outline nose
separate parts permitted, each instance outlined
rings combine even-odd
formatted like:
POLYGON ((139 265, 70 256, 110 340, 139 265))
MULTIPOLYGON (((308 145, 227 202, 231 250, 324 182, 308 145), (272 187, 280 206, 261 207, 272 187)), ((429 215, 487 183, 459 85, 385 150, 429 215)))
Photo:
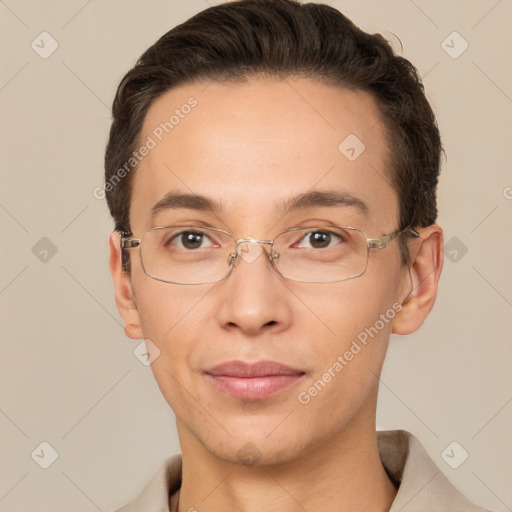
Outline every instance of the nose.
POLYGON ((217 318, 221 326, 232 330, 239 329, 247 335, 254 335, 264 331, 276 332, 289 326, 291 319, 291 307, 290 292, 283 282, 283 278, 275 271, 269 257, 270 244, 266 250, 263 245, 250 238, 238 243, 236 265, 228 278, 221 282, 217 288, 221 299, 217 311, 217 318))

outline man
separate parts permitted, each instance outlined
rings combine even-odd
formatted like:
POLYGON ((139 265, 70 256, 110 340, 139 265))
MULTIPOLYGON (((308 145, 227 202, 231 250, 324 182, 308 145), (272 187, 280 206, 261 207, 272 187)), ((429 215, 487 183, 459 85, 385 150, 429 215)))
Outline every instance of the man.
POLYGON ((117 303, 128 338, 145 339, 152 370, 164 396, 174 412, 182 454, 168 458, 143 491, 120 511, 333 511, 346 510, 405 511, 436 510, 481 511, 454 488, 434 464, 415 437, 404 431, 376 432, 375 420, 379 378, 391 333, 408 334, 418 330, 433 307, 443 263, 443 231, 436 223, 436 191, 442 147, 437 125, 414 66, 394 53, 382 36, 365 34, 332 7, 288 1, 241 0, 209 8, 167 33, 141 56, 135 67, 121 81, 113 106, 113 123, 105 157, 107 201, 116 225, 110 239, 110 263, 117 303))

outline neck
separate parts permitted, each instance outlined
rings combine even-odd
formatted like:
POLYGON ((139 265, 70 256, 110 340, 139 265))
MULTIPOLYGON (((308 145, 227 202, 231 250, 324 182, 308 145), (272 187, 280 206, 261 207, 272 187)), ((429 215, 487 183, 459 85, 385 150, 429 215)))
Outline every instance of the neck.
POLYGON ((202 511, 235 510, 243 512, 295 512, 299 510, 321 510, 325 512, 360 510, 375 512, 388 512, 398 491, 385 472, 379 456, 375 425, 375 412, 365 415, 363 410, 338 433, 311 446, 292 459, 288 459, 278 464, 254 465, 232 464, 210 453, 182 423, 177 422, 183 459, 182 481, 178 512, 193 510, 202 511))

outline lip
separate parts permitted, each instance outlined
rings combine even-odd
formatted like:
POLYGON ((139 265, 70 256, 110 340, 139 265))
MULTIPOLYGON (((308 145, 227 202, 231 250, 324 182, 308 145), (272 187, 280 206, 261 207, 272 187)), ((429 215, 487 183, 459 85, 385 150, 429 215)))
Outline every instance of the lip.
POLYGON ((231 361, 216 366, 206 371, 205 376, 219 389, 235 397, 250 400, 261 400, 269 397, 297 382, 304 378, 306 372, 274 361, 261 361, 251 364, 240 361, 231 361))
POLYGON ((274 361, 264 360, 253 363, 247 363, 243 361, 234 360, 236 361, 229 361, 218 365, 206 371, 207 374, 218 376, 241 377, 259 377, 279 375, 289 375, 305 373, 303 370, 294 368, 274 361))

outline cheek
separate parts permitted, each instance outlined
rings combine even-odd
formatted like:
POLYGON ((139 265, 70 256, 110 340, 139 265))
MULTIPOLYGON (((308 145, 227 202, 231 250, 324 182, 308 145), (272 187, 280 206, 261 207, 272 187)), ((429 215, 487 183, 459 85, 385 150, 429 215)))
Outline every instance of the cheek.
POLYGON ((133 289, 143 333, 146 338, 161 342, 172 336, 173 332, 184 323, 195 325, 189 318, 196 316, 205 307, 201 302, 213 285, 192 285, 188 286, 162 282, 151 278, 144 274, 142 269, 136 268, 132 276, 133 289))
POLYGON ((383 279, 379 282, 361 277, 357 280, 343 282, 336 286, 331 287, 327 299, 324 292, 318 291, 310 295, 308 304, 321 321, 311 320, 308 330, 313 344, 312 348, 315 355, 315 371, 300 389, 296 401, 304 413, 300 417, 305 429, 313 429, 321 435, 328 433, 333 423, 341 424, 353 417, 364 404, 370 393, 375 391, 386 352, 393 319, 396 314, 392 294, 384 292, 391 284, 388 279, 383 279))
MULTIPOLYGON (((386 353, 393 320, 401 307, 397 300, 399 292, 398 284, 400 276, 398 268, 386 267, 390 270, 386 274, 374 275, 371 271, 356 279, 331 285, 328 291, 315 287, 303 292, 304 301, 315 315, 308 315, 308 320, 302 320, 304 329, 308 334, 314 344, 317 357, 317 377, 321 377, 327 371, 339 375, 344 374, 347 381, 352 386, 359 386, 364 381, 372 380, 372 372, 379 373, 386 353)), ((327 374, 324 379, 330 379, 327 374)))
POLYGON ((160 354, 152 365, 153 371, 159 374, 166 370, 174 373, 179 372, 183 373, 189 365, 188 357, 195 351, 197 342, 203 338, 209 316, 205 308, 206 297, 214 284, 193 286, 176 285, 160 282, 143 275, 135 285, 137 306, 142 329, 145 338, 150 340, 158 347, 160 354))
POLYGON ((205 305, 203 301, 212 285, 193 286, 189 287, 164 283, 153 280, 149 283, 142 280, 137 291, 137 302, 140 320, 144 336, 156 345, 158 355, 150 365, 155 379, 165 399, 176 412, 182 414, 184 410, 193 410, 195 401, 191 402, 187 391, 194 389, 194 378, 192 358, 200 349, 199 344, 208 330, 206 323, 210 317, 205 310, 205 305))
POLYGON ((320 286, 306 290, 301 295, 319 321, 315 321, 313 315, 310 315, 311 321, 316 323, 323 336, 339 340, 344 343, 354 338, 366 328, 374 325, 377 320, 391 308, 390 316, 394 313, 393 305, 399 293, 399 274, 392 269, 387 273, 375 278, 369 271, 359 278, 330 285, 328 290, 322 290, 320 286))

